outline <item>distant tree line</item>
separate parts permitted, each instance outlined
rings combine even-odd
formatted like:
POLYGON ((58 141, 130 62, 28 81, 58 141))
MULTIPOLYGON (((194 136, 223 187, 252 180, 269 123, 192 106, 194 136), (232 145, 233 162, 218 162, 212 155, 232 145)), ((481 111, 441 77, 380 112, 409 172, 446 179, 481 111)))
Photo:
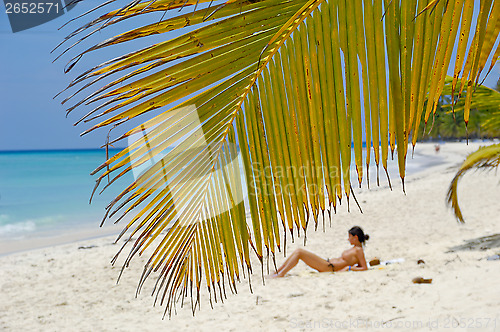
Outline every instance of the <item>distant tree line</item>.
POLYGON ((473 96, 470 113, 469 122, 466 128, 464 121, 464 113, 463 108, 465 99, 463 94, 457 103, 456 97, 452 102, 451 87, 449 83, 444 88, 442 97, 440 98, 436 113, 430 116, 426 125, 423 120, 419 128, 420 132, 419 136, 421 141, 442 139, 445 140, 472 139, 485 139, 500 138, 500 79, 496 87, 497 91, 482 86, 478 86, 473 96), (456 103, 453 109, 452 107, 453 101, 456 103))

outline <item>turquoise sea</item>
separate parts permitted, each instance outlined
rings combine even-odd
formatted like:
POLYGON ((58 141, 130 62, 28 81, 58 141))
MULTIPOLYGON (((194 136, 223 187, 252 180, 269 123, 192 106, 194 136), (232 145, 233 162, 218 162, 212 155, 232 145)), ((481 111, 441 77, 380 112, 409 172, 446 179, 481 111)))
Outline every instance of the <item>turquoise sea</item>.
MULTIPOLYGON (((17 249, 11 249, 11 243, 34 242, 38 239, 64 235, 77 232, 82 235, 84 230, 91 230, 95 236, 106 234, 99 227, 105 212, 105 206, 133 181, 133 175, 129 173, 121 179, 117 181, 100 195, 96 193, 90 205, 89 199, 97 177, 89 174, 106 160, 104 150, 56 150, 54 151, 18 151, 0 152, 0 253, 21 250, 27 246, 21 246, 17 249)), ((437 158, 421 157, 413 160, 409 159, 407 165, 407 174, 418 172, 433 163, 439 162, 437 158)), ((388 168, 394 183, 399 179, 396 162, 391 162, 388 168)), ((371 185, 375 186, 376 177, 374 164, 370 168, 371 185)), ((351 177, 354 182, 357 176, 354 166, 351 171, 351 177)), ((386 178, 381 169, 381 184, 385 184, 386 178)), ((111 156, 120 150, 110 150, 111 156)), ((46 245, 56 244, 50 241, 45 241, 46 245)), ((113 224, 108 219, 107 224, 113 224)), ((125 225, 120 223, 120 229, 125 225)))
MULTIPOLYGON (((95 194, 92 202, 89 206, 89 199, 97 177, 88 174, 106 160, 104 150, 58 150, 56 151, 28 151, 0 152, 0 241, 23 239, 42 233, 51 234, 58 234, 77 229, 83 227, 98 227, 104 214, 104 207, 134 178, 131 174, 116 182, 116 186, 112 186, 99 195, 95 194)), ((120 150, 110 150, 111 155, 120 150)))

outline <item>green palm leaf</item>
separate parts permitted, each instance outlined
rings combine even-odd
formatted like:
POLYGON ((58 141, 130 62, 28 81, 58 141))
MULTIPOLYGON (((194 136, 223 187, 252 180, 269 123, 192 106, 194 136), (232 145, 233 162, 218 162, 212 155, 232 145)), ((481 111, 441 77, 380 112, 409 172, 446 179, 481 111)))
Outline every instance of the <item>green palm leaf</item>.
MULTIPOLYGON (((176 31, 172 38, 105 62, 79 74, 66 88, 77 90, 63 100, 63 104, 73 101, 79 92, 88 94, 67 108, 68 113, 88 105, 97 105, 77 122, 92 123, 83 135, 104 127, 116 131, 131 120, 144 119, 143 123, 118 135, 109 145, 129 139, 129 146, 96 168, 96 189, 103 190, 125 175, 144 169, 107 207, 105 218, 130 219, 120 237, 130 230, 126 245, 135 237, 124 265, 128 265, 134 256, 151 250, 139 287, 151 273, 157 272, 156 295, 169 314, 178 298, 192 294, 197 299, 204 279, 211 299, 225 298, 225 283, 235 292, 236 282, 245 271, 251 272, 250 247, 260 259, 274 257, 288 231, 292 237, 306 231, 308 223, 313 218, 315 223, 344 197, 349 201, 352 194, 350 174, 352 147, 359 185, 363 182, 364 164, 369 165, 372 144, 377 168, 381 162, 387 173, 388 143, 393 152, 397 145, 400 176, 404 181, 407 144, 413 128, 417 128, 424 108, 418 107, 429 94, 426 120, 440 94, 461 17, 465 15, 468 1, 418 1, 347 0, 250 0, 216 1, 207 7, 206 1, 138 0, 95 19, 71 33, 63 43, 83 35, 73 45, 79 44, 91 35, 124 20, 154 12, 165 12, 168 18, 120 34, 88 48, 70 59, 65 71, 70 70, 90 52, 152 35, 176 31), (246 208, 251 216, 251 226, 246 223, 246 208), (414 54, 421 54, 422 63, 416 62, 414 54), (388 62, 389 82, 386 77, 386 52, 388 62), (363 150, 363 136, 367 141, 367 150, 363 150), (249 195, 245 201, 243 187, 249 195)), ((466 63, 468 83, 476 81, 492 49, 490 41, 499 32, 493 28, 498 4, 482 3, 481 19, 466 63)))
MULTIPOLYGON (((494 90, 485 86, 478 86, 474 92, 475 99, 473 99, 470 105, 470 109, 479 110, 488 110, 494 112, 500 111, 500 92, 494 90)), ((449 96, 456 97, 452 99, 452 103, 444 103, 440 106, 448 110, 464 111, 466 102, 464 98, 455 98, 458 96, 453 96, 453 80, 451 77, 447 77, 445 81, 445 85, 443 86, 442 93, 443 96, 449 96)))
POLYGON ((500 164, 500 144, 497 144, 480 148, 468 156, 460 167, 450 185, 447 196, 447 203, 451 206, 458 221, 463 223, 464 219, 458 202, 458 183, 460 179, 464 174, 472 169, 478 169, 487 168, 485 169, 497 168, 500 164))

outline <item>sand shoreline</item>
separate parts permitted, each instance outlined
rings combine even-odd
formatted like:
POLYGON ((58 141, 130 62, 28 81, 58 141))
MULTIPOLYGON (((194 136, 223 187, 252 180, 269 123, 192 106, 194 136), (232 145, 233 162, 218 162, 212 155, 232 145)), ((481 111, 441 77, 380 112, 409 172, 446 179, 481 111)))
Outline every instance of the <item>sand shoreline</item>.
MULTIPOLYGON (((315 233, 312 222, 307 235, 307 249, 325 257, 337 257, 347 246, 347 230, 353 225, 361 225, 370 236, 365 252, 368 259, 377 257, 383 260, 404 258, 404 262, 364 272, 348 273, 316 273, 301 263, 286 278, 261 281, 260 263, 253 257, 252 294, 246 278, 237 284, 238 294, 234 297, 226 287, 227 297, 223 304, 218 301, 211 310, 205 286, 201 289, 201 308, 193 319, 188 297, 185 308, 177 307, 177 315, 162 321, 164 307, 153 306, 154 297, 149 296, 155 281, 154 276, 147 281, 142 294, 135 298, 135 290, 147 256, 134 259, 117 286, 116 281, 126 252, 114 267, 108 263, 118 250, 119 245, 113 245, 114 235, 12 254, 0 257, 0 287, 4 300, 0 302, 0 330, 78 331, 187 330, 263 330, 276 331, 345 330, 349 331, 390 329, 399 330, 459 330, 500 331, 500 288, 497 281, 500 270, 500 261, 488 261, 488 257, 500 251, 498 247, 489 249, 448 251, 469 240, 500 233, 498 198, 500 194, 499 177, 493 172, 468 174, 459 185, 461 203, 466 221, 466 225, 458 225, 445 203, 445 193, 458 165, 466 155, 486 143, 445 143, 438 154, 441 162, 433 164, 423 172, 410 174, 406 180, 406 195, 401 192, 401 182, 392 177, 393 192, 389 190, 383 176, 378 187, 354 189, 363 209, 363 215, 351 205, 351 214, 343 204, 331 220, 325 220, 325 232, 321 220, 315 233), (411 279, 418 276, 434 279, 432 284, 412 284, 411 279), (421 258, 426 264, 416 264, 421 258)), ((417 144, 414 161, 422 154, 434 156, 433 144, 417 144)), ((287 242, 287 253, 302 246, 302 236, 293 243, 287 242)), ((284 260, 282 253, 277 253, 277 264, 284 260)))
POLYGON ((91 241, 96 239, 117 236, 123 228, 123 224, 117 225, 113 225, 100 229, 96 221, 96 226, 94 227, 89 226, 80 228, 80 229, 54 235, 51 231, 35 234, 30 237, 19 240, 14 240, 4 241, 0 243, 0 257, 10 255, 41 249, 53 247, 73 243, 87 241, 91 241))

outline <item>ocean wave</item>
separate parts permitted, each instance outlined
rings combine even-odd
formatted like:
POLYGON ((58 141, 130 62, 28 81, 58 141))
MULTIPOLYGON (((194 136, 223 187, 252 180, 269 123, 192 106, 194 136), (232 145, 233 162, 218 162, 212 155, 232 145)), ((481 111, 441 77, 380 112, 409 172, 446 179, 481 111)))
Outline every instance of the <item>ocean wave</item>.
POLYGON ((36 225, 34 221, 29 220, 24 222, 8 224, 0 226, 0 236, 10 235, 29 232, 32 232, 36 230, 36 225))
POLYGON ((80 224, 79 220, 69 215, 60 214, 56 215, 44 216, 36 218, 29 217, 21 218, 16 218, 3 213, 0 217, 0 237, 13 236, 21 236, 34 233, 35 232, 54 231, 60 231, 69 227, 74 228, 76 224, 80 224))

